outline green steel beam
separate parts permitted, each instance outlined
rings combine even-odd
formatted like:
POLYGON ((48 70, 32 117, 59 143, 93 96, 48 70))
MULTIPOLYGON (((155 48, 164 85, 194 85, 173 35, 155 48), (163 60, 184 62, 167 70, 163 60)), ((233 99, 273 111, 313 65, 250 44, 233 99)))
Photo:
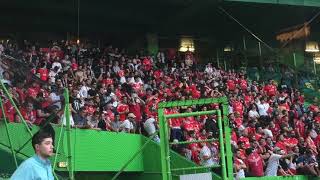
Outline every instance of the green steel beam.
POLYGON ((163 108, 159 108, 158 111, 158 116, 160 124, 160 140, 161 158, 161 163, 162 179, 165 180, 170 180, 172 179, 171 175, 170 164, 170 152, 168 151, 169 147, 168 136, 168 126, 164 116, 164 110, 163 108))
POLYGON ((226 2, 238 2, 261 3, 275 4, 282 5, 286 5, 303 6, 320 7, 320 1, 318 0, 223 0, 226 2))
POLYGON ((185 144, 198 143, 205 142, 209 142, 218 141, 218 139, 209 139, 205 140, 200 140, 186 141, 176 142, 168 143, 171 145, 185 144))
MULTIPOLYGON (((58 142, 56 149, 56 153, 54 157, 54 162, 52 168, 52 172, 53 172, 56 179, 58 180, 59 178, 58 179, 57 175, 54 170, 55 170, 55 166, 57 165, 57 160, 58 154, 60 150, 61 140, 65 137, 63 136, 64 134, 64 126, 62 122, 60 126, 60 131, 59 135, 58 142)), ((66 109, 66 105, 65 108, 63 109, 66 109)))
POLYGON ((231 130, 228 117, 228 111, 229 113, 228 106, 228 102, 226 102, 222 104, 223 120, 223 125, 225 142, 226 160, 226 164, 228 176, 228 179, 231 180, 233 179, 233 154, 231 146, 231 130))
POLYGON ((65 106, 65 110, 64 115, 66 118, 66 125, 67 141, 67 145, 68 155, 67 160, 68 158, 68 164, 69 178, 72 180, 74 180, 74 174, 72 161, 71 144, 71 133, 70 116, 69 93, 67 88, 64 89, 65 106))
POLYGON ((181 106, 201 105, 217 103, 222 103, 227 102, 227 97, 222 97, 218 98, 214 98, 200 99, 181 101, 163 102, 159 103, 158 108, 169 108, 181 106))
POLYGON ((124 170, 139 154, 144 150, 151 141, 158 133, 158 131, 156 131, 153 135, 148 138, 148 139, 138 151, 128 160, 118 172, 119 173, 115 174, 111 180, 116 180, 117 178, 124 170))
POLYGON ((6 131, 8 138, 9 143, 12 155, 13 155, 13 158, 16 168, 18 168, 18 165, 15 151, 14 150, 14 149, 11 138, 8 127, 8 124, 5 112, 2 101, 2 98, 0 98, 0 103, 1 109, 3 116, 3 117, 5 124, 6 131))
MULTIPOLYGON (((223 136, 224 136, 223 132, 222 119, 221 115, 221 111, 219 111, 221 110, 217 111, 218 116, 218 120, 219 136, 219 144, 220 148, 221 164, 222 178, 225 180, 229 179, 227 177, 226 163, 225 154, 225 150, 224 148, 225 144, 223 136)), ((227 143, 226 144, 227 146, 227 143)))
POLYGON ((199 111, 195 112, 183 113, 172 114, 164 115, 164 116, 166 119, 167 120, 171 118, 176 118, 185 117, 196 116, 207 115, 217 113, 218 110, 212 110, 208 111, 199 111))
POLYGON ((10 102, 13 106, 21 121, 22 121, 26 128, 31 138, 32 136, 33 138, 33 135, 26 122, 20 111, 17 106, 13 100, 11 95, 8 91, 3 82, 4 81, 0 81, 1 86, 3 91, 4 91, 5 94, 8 98, 10 102))
POLYGON ((214 165, 210 166, 199 166, 193 167, 179 168, 172 169, 172 171, 178 171, 193 170, 197 170, 206 169, 215 168, 219 168, 222 166, 218 165, 214 165))

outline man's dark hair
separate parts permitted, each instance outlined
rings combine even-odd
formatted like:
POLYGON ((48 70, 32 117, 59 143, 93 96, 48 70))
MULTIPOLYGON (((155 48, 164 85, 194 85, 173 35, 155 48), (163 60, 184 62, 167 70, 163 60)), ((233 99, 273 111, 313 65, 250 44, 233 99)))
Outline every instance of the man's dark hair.
POLYGON ((46 132, 39 130, 41 131, 39 131, 33 135, 32 140, 32 145, 35 151, 35 145, 37 144, 41 144, 44 139, 47 138, 52 138, 52 135, 46 132))
POLYGON ((251 148, 249 148, 245 150, 246 154, 246 155, 250 155, 253 151, 253 149, 251 148))

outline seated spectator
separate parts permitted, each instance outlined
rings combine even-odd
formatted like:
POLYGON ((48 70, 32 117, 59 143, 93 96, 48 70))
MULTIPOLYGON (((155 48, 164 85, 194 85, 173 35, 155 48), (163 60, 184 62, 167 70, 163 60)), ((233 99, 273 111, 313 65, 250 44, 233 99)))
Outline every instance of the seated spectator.
MULTIPOLYGON (((120 131, 123 132, 130 133, 134 133, 135 131, 134 126, 134 122, 136 117, 133 113, 129 113, 127 117, 128 118, 123 121, 122 122, 120 126, 120 131)), ((121 116, 120 117, 121 119, 121 116)))

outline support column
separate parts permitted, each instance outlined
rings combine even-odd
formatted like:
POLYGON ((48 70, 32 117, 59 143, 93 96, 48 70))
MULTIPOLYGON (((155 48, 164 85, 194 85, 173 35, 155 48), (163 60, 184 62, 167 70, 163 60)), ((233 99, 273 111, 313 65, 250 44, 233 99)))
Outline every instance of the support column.
POLYGON ((146 35, 147 45, 147 49, 149 54, 156 55, 159 50, 159 48, 158 35, 154 33, 149 33, 146 35))
POLYGON ((164 116, 164 110, 165 109, 161 108, 159 109, 158 110, 158 116, 160 124, 160 137, 161 161, 162 175, 162 179, 165 180, 170 180, 172 179, 171 175, 170 164, 170 155, 169 144, 168 133, 168 129, 167 122, 164 116))

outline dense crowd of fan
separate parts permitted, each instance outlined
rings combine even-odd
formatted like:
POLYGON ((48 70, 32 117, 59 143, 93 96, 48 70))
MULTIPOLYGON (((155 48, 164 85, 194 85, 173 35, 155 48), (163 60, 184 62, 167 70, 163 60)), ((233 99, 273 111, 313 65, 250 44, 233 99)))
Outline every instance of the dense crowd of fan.
MULTIPOLYGON (((8 89, 20 111, 22 116, 19 115, 3 91, 2 96, 6 116, 9 121, 19 123, 23 119, 30 125, 42 125, 48 117, 54 123, 66 123, 63 92, 64 88, 68 88, 70 92, 71 125, 76 128, 93 129, 107 131, 131 133, 140 133, 150 136, 154 134, 158 128, 157 113, 157 106, 159 102, 205 98, 216 98, 224 96, 228 97, 229 103, 229 119, 232 126, 232 145, 234 152, 234 162, 235 176, 239 178, 249 176, 289 176, 297 174, 320 175, 320 169, 318 165, 320 158, 320 111, 315 99, 313 104, 305 108, 304 95, 297 90, 286 84, 277 83, 271 79, 267 83, 248 79, 245 71, 223 70, 210 64, 203 66, 197 64, 191 52, 186 52, 182 58, 161 51, 153 57, 142 52, 132 57, 125 52, 113 47, 99 48, 91 45, 65 41, 51 43, 47 48, 25 41, 23 46, 18 48, 16 44, 8 42, 0 43, 0 54, 14 56, 30 70, 34 78, 17 78, 18 73, 12 69, 13 60, 4 55, 0 61, 2 81, 8 89)), ((173 142, 210 139, 218 137, 217 117, 213 115, 205 115, 197 117, 175 118, 169 120, 170 132, 170 137, 173 142)), ((216 165, 220 163, 219 145, 216 141, 207 143, 194 143, 187 145, 173 145, 172 148, 196 163, 206 166, 216 165)), ((166 109, 166 114, 200 111, 220 108, 219 104, 166 109)), ((154 140, 159 143, 159 137, 155 135, 154 140)), ((28 77, 28 72, 23 72, 28 77)))

